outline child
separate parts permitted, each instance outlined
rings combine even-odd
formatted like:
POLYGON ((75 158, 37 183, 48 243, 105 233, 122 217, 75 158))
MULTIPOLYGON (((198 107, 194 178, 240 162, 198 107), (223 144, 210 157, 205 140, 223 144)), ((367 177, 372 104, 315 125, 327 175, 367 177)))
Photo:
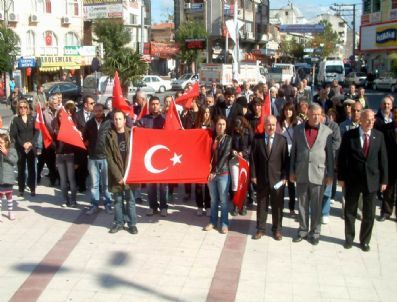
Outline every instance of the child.
POLYGON ((0 137, 0 201, 5 196, 7 200, 8 212, 8 216, 10 220, 15 220, 15 215, 13 211, 13 185, 15 182, 14 169, 16 165, 17 161, 17 154, 15 148, 12 147, 10 140, 7 134, 1 132, 0 137))

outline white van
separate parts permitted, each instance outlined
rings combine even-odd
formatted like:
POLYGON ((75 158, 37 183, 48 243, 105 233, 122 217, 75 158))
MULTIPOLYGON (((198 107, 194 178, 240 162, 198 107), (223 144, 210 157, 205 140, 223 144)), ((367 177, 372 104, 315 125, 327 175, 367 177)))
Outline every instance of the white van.
POLYGON ((286 81, 284 80, 288 80, 292 83, 294 82, 295 72, 295 67, 293 64, 283 63, 273 63, 272 65, 272 69, 269 74, 269 78, 274 80, 277 82, 282 83, 286 81))
POLYGON ((339 84, 344 84, 345 78, 345 73, 344 64, 342 60, 325 60, 320 63, 317 78, 319 84, 326 84, 330 83, 334 80, 338 80, 339 84))

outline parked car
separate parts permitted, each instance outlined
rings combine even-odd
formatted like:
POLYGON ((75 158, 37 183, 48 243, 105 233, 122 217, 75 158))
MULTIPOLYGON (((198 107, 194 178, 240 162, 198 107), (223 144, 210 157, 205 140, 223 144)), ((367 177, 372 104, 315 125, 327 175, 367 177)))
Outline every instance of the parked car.
POLYGON ((181 90, 185 89, 186 85, 190 84, 194 84, 195 82, 199 81, 199 76, 198 74, 188 73, 181 76, 181 77, 173 81, 172 82, 172 89, 175 90, 181 90))
POLYGON ((169 80, 165 80, 160 77, 156 75, 147 75, 142 78, 142 82, 146 84, 148 87, 152 87, 156 92, 162 93, 166 91, 167 90, 171 90, 172 88, 171 81, 169 80))
POLYGON ((79 104, 81 103, 81 88, 77 85, 72 82, 66 81, 57 81, 55 82, 48 82, 43 84, 44 91, 46 95, 47 99, 50 95, 52 95, 56 93, 60 93, 62 94, 62 98, 64 101, 67 100, 72 100, 79 104))
POLYGON ((361 86, 366 84, 365 83, 367 78, 367 76, 365 73, 361 72, 350 72, 345 78, 345 85, 348 86, 352 84, 359 85, 361 86))
POLYGON ((374 80, 373 85, 373 89, 375 90, 382 89, 386 90, 388 89, 392 91, 390 92, 395 92, 397 87, 397 78, 390 73, 385 73, 378 78, 374 80))
MULTIPOLYGON (((113 80, 111 77, 103 75, 102 73, 97 73, 97 75, 93 74, 86 76, 83 82, 82 92, 82 96, 90 95, 94 97, 97 102, 103 104, 108 108, 111 106, 113 90, 113 80)), ((138 88, 145 92, 149 98, 157 92, 151 87, 140 81, 136 83, 131 83, 128 88, 128 95, 127 97, 130 102, 132 102, 132 98, 138 88)))

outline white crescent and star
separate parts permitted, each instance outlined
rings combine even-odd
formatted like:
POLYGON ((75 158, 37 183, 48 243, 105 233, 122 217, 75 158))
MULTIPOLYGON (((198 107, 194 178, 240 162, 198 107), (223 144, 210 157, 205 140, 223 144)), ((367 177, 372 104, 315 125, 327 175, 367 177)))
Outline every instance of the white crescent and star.
MULTIPOLYGON (((244 168, 243 167, 240 171, 239 179, 241 179, 241 176, 244 174, 247 180, 248 175, 247 174, 247 170, 244 168)), ((242 188, 243 184, 242 182, 240 185, 240 189, 242 188)))
MULTIPOLYGON (((155 153, 160 150, 165 150, 169 151, 171 150, 167 147, 163 145, 156 145, 150 148, 149 148, 144 157, 144 163, 145 167, 150 173, 155 174, 159 174, 169 169, 168 165, 166 168, 162 169, 158 169, 154 167, 152 162, 152 158, 155 153)), ((182 155, 178 155, 178 154, 174 152, 174 156, 169 160, 172 161, 173 165, 174 166, 178 164, 181 164, 181 159, 182 155)))

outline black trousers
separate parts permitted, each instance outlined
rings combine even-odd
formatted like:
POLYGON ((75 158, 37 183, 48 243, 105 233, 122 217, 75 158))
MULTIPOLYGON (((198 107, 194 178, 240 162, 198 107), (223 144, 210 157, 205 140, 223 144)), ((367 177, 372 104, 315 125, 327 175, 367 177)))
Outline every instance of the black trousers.
POLYGON ((346 242, 351 243, 354 241, 355 233, 355 222, 357 215, 358 202, 360 194, 362 192, 363 200, 362 219, 361 224, 359 238, 361 244, 369 244, 371 237, 375 216, 376 198, 377 192, 368 192, 364 184, 360 186, 346 186, 345 203, 345 238, 346 242))
POLYGON ((37 169, 37 178, 38 182, 40 181, 41 177, 41 173, 44 167, 46 164, 49 171, 50 184, 53 185, 55 184, 57 178, 59 178, 56 167, 56 157, 55 150, 51 145, 49 148, 45 148, 42 150, 42 154, 38 156, 37 169))
POLYGON ((289 204, 289 210, 292 211, 295 209, 295 200, 296 198, 295 185, 292 181, 291 183, 288 179, 287 186, 288 186, 289 204))
POLYGON ((276 190, 268 185, 262 190, 257 190, 257 230, 264 232, 266 231, 266 223, 268 212, 269 204, 271 205, 272 211, 272 232, 281 231, 282 226, 283 208, 284 189, 285 187, 284 185, 277 190, 276 190))
POLYGON ((28 174, 27 177, 27 184, 31 191, 31 192, 35 192, 36 182, 36 172, 35 155, 32 149, 27 153, 22 149, 18 149, 17 154, 18 152, 18 160, 17 164, 18 172, 18 184, 19 192, 23 192, 25 190, 26 174, 26 165, 27 167, 28 174))
POLYGON ((86 189, 86 180, 89 174, 88 169, 88 154, 87 152, 83 150, 79 150, 79 152, 76 152, 75 157, 75 162, 78 166, 75 172, 76 185, 77 185, 79 191, 85 191, 86 189))
POLYGON ((397 200, 395 198, 396 180, 391 180, 393 181, 389 181, 389 183, 386 189, 383 193, 383 197, 381 211, 381 215, 391 216, 393 212, 393 206, 396 204, 397 200))
POLYGON ((196 203, 198 208, 210 208, 211 206, 211 202, 208 185, 206 184, 197 184, 195 185, 195 189, 196 203))

